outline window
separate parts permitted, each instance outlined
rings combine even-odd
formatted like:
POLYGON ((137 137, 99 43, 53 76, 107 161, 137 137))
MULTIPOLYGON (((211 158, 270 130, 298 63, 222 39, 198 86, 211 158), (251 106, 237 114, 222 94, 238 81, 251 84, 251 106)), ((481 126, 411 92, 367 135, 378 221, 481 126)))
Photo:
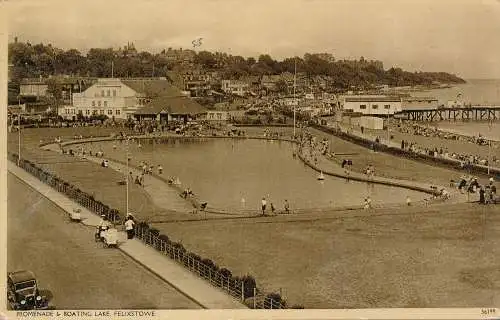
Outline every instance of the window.
POLYGON ((116 90, 113 90, 113 97, 117 96, 116 95, 116 90))
POLYGON ((360 109, 366 109, 367 106, 365 105, 360 105, 360 109))
POLYGON ((90 110, 87 109, 86 111, 86 115, 90 115, 90 110))
POLYGON ((217 113, 217 117, 220 121, 222 118, 222 113, 217 113))
POLYGON ((92 106, 95 107, 95 101, 92 101, 92 106))
POLYGON ((101 107, 101 101, 99 99, 98 104, 98 106, 101 107))
POLYGON ((105 96, 104 91, 105 90, 101 90, 101 96, 104 97, 105 96))
POLYGON ((102 106, 107 107, 107 101, 104 101, 104 105, 102 106))
POLYGON ((384 105, 384 109, 390 109, 390 105, 384 105))
POLYGON ((97 110, 93 110, 92 113, 92 115, 96 115, 97 114, 97 110))
POLYGON ((104 110, 102 108, 100 111, 101 116, 102 115, 104 115, 104 110))
POLYGON ((113 113, 112 109, 108 109, 107 112, 108 115, 112 115, 113 113))
POLYGON ((116 115, 120 115, 120 110, 118 109, 116 109, 115 113, 116 115))
POLYGON ((94 97, 98 97, 98 93, 96 91, 94 94, 94 97))
POLYGON ((110 95, 110 90, 108 88, 107 93, 108 98, 110 95))
POLYGON ((372 105, 372 109, 378 109, 378 105, 372 105))

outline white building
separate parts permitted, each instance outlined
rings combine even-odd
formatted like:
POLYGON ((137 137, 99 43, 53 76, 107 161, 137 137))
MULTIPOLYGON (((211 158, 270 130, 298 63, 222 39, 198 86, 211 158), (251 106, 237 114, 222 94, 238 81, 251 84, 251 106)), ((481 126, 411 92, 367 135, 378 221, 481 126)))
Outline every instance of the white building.
POLYGON ((222 80, 222 90, 227 93, 235 94, 236 95, 243 96, 247 93, 249 85, 249 84, 242 81, 234 80, 222 80))
POLYGON ((342 97, 341 102, 343 111, 348 111, 352 112, 359 113, 366 115, 391 115, 402 110, 402 102, 400 97, 383 96, 371 95, 362 96, 354 95, 349 95, 342 97))
POLYGON ((81 93, 73 93, 72 105, 61 107, 58 114, 64 118, 75 120, 80 115, 86 117, 104 115, 109 118, 122 119, 126 119, 130 117, 139 109, 148 103, 154 98, 160 96, 176 96, 180 95, 180 91, 171 85, 167 80, 151 79, 126 79, 105 78, 96 80, 97 82, 81 93))

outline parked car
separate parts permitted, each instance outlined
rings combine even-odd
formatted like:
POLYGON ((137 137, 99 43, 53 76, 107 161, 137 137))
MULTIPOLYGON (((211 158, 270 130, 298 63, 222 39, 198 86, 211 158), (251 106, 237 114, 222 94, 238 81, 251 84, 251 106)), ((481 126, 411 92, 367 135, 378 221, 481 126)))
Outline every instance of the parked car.
POLYGON ((8 273, 7 294, 8 301, 11 309, 16 310, 49 309, 48 299, 40 294, 36 278, 33 272, 25 270, 13 272, 8 273))

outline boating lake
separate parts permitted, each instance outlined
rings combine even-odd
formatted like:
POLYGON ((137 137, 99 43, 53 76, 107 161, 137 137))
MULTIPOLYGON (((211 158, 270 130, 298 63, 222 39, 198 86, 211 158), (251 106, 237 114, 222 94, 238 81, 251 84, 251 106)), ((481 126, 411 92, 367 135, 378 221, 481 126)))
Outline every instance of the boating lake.
MULTIPOLYGON (((365 197, 370 196, 374 205, 404 203, 409 195, 413 202, 427 198, 427 194, 401 188, 350 181, 340 178, 326 176, 324 181, 317 181, 318 173, 308 167, 299 159, 292 156, 292 144, 287 142, 247 139, 214 139, 206 138, 193 140, 172 139, 162 144, 144 141, 140 148, 137 142, 131 143, 129 149, 132 165, 137 166, 142 161, 155 166, 160 165, 164 168, 163 177, 168 178, 174 176, 179 178, 183 188, 189 187, 202 201, 207 201, 210 208, 241 210, 259 210, 262 197, 266 197, 269 206, 271 201, 278 210, 283 210, 284 200, 287 199, 292 210, 299 208, 303 209, 333 207, 359 206, 363 204, 365 197)), ((104 152, 105 158, 126 160, 125 142, 108 142, 94 143, 85 147, 95 152, 100 150, 104 152)))

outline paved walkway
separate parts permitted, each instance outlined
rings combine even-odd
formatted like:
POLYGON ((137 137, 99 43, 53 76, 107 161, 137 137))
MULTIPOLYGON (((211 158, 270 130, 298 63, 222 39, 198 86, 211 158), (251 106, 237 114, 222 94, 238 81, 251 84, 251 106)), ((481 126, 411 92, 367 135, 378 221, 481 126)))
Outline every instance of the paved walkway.
POLYGON ((453 188, 449 190, 443 186, 433 185, 429 183, 423 183, 412 181, 402 180, 377 176, 369 176, 361 173, 350 171, 346 171, 338 164, 332 160, 330 160, 323 156, 318 157, 318 162, 314 163, 308 156, 300 155, 299 156, 305 163, 318 172, 322 172, 325 174, 343 178, 360 181, 364 181, 393 186, 401 187, 414 190, 431 193, 442 188, 446 189, 450 194, 450 199, 446 201, 456 203, 468 200, 460 194, 457 190, 453 188))
MULTIPOLYGON (((348 126, 341 123, 339 126, 343 132, 348 133, 361 138, 373 141, 378 137, 381 143, 393 148, 401 149, 401 144, 396 141, 390 139, 387 135, 387 130, 385 133, 378 135, 367 132, 362 133, 360 128, 353 126, 348 126)), ((450 156, 446 157, 444 155, 436 157, 439 158, 455 162, 458 166, 461 162, 461 161, 457 159, 450 156)), ((493 165, 489 167, 491 170, 500 171, 500 168, 493 165)), ((474 165, 480 167, 484 169, 488 169, 488 166, 477 164, 474 165)), ((333 126, 328 128, 334 128, 333 126)), ((391 129, 394 130, 394 128, 391 129)))
MULTIPOLYGON (((122 239, 118 249, 126 254, 165 281, 207 309, 246 309, 245 305, 228 295, 218 288, 214 287, 205 281, 155 250, 145 245, 139 239, 126 240, 125 232, 120 231, 120 239, 122 239)), ((91 212, 85 208, 75 203, 69 198, 53 189, 30 174, 9 161, 8 164, 8 171, 13 174, 60 207, 69 214, 75 209, 81 209, 82 223, 89 226, 97 226, 100 220, 99 216, 91 212)))

